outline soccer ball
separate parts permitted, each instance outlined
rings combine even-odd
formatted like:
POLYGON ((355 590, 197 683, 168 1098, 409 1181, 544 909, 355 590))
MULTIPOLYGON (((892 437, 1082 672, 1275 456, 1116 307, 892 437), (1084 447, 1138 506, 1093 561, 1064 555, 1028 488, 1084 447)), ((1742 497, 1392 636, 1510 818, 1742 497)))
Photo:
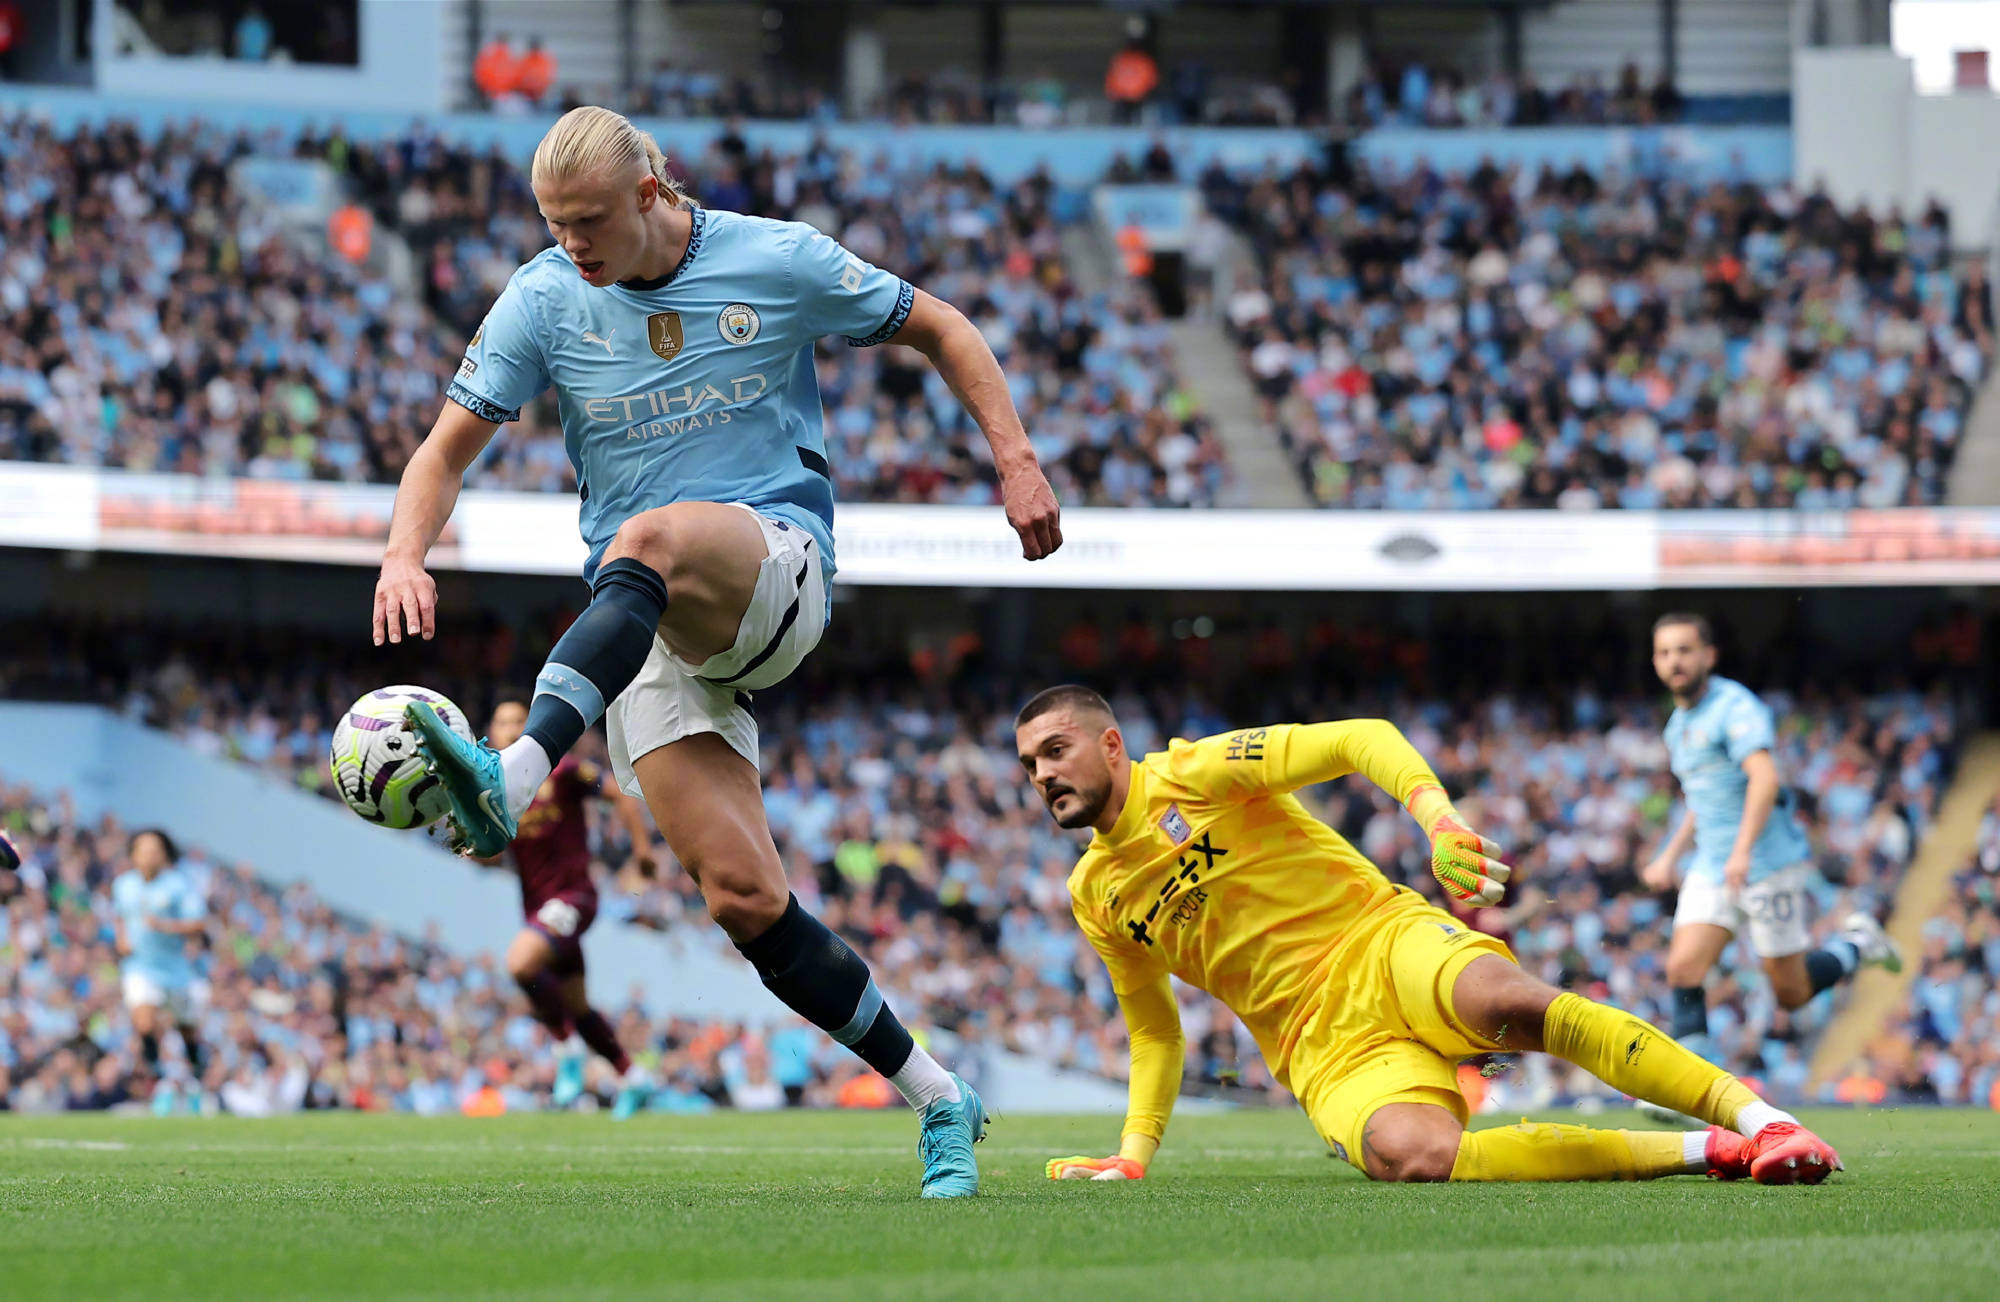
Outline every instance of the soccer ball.
POLYGON ((375 690, 356 701, 334 727, 329 764, 335 784, 350 809, 369 822, 392 829, 412 829, 426 826, 449 812, 448 800, 438 780, 427 773, 413 733, 404 730, 404 710, 413 702, 429 703, 452 730, 469 741, 473 738, 463 711, 442 694, 418 686, 398 685, 375 690))

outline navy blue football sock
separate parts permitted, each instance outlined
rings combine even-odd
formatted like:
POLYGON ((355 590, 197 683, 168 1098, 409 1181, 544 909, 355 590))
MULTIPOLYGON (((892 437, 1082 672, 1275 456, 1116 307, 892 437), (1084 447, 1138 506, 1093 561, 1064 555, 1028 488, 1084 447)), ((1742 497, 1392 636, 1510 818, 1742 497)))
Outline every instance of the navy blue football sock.
POLYGON ((1676 987, 1673 991, 1673 1011, 1672 1036, 1677 1040, 1685 1040, 1691 1036, 1706 1034, 1708 1029, 1705 990, 1700 986, 1690 987, 1676 987))
POLYGON ((552 764, 560 760, 640 671, 651 651, 658 624, 668 604, 667 584, 655 570, 630 557, 605 562, 592 582, 593 601, 557 642, 537 680, 524 734, 539 743, 552 764))
POLYGON ((896 1076, 911 1056, 914 1040, 882 999, 863 959, 842 939, 800 907, 794 895, 780 919, 758 937, 736 946, 757 970, 765 986, 793 1010, 822 1029, 886 1078, 896 1076))
POLYGON ((1830 988, 1853 974, 1859 967, 1860 957, 1857 947, 1849 941, 1837 938, 1827 941, 1823 947, 1806 954, 1806 967, 1810 985, 1815 994, 1830 988))

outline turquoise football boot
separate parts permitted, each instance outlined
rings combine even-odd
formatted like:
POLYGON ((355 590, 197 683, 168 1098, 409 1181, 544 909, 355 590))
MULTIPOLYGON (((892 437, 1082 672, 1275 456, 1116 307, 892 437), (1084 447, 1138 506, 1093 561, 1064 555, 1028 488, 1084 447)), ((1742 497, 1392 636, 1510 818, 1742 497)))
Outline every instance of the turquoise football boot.
POLYGON ((953 1198, 974 1196, 978 1191, 979 1173, 972 1145, 984 1139, 988 1119, 981 1098, 971 1086, 953 1074, 962 1098, 957 1102, 938 1100, 923 1111, 918 1149, 925 1167, 921 1193, 922 1198, 953 1198))
POLYGON ((652 1089, 642 1081, 622 1084, 616 1095, 611 1115, 613 1121, 627 1121, 644 1109, 650 1100, 652 1089))
POLYGON ((503 853, 517 833, 517 817, 508 810, 503 769, 498 752, 485 742, 469 742, 452 730, 428 703, 411 703, 404 711, 405 725, 412 732, 429 773, 439 779, 450 802, 454 850, 487 859, 503 853))
POLYGON ((552 1105, 558 1109, 567 1109, 581 1097, 585 1089, 585 1056, 580 1054, 567 1054, 559 1057, 556 1076, 551 1095, 552 1105))

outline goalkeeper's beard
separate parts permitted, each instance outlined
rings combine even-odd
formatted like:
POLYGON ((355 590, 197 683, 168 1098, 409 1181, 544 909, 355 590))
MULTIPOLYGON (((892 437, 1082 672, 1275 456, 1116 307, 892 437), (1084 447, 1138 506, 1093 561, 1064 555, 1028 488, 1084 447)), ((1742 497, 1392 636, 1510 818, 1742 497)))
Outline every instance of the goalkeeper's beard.
POLYGON ((1093 825, 1103 813, 1111 794, 1111 784, 1108 777, 1100 786, 1087 789, 1065 786, 1044 792, 1044 798, 1058 826, 1068 830, 1073 830, 1093 825), (1073 795, 1078 803, 1068 815, 1056 813, 1054 805, 1063 795, 1073 795))

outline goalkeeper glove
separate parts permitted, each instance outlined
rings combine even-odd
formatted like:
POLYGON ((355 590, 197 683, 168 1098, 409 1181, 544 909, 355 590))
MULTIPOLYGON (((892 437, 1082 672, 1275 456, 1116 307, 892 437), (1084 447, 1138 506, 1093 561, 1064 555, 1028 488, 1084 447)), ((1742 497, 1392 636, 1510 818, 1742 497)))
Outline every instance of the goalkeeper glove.
POLYGON ((1058 1180, 1082 1180, 1107 1181, 1136 1180, 1143 1178, 1146 1168, 1136 1161, 1123 1157, 1092 1158, 1080 1156, 1050 1159, 1046 1165, 1048 1178, 1058 1180))
POLYGON ((1454 821, 1438 825, 1432 832, 1432 868, 1434 875, 1452 897, 1458 901, 1484 906, 1497 905, 1503 897, 1512 869, 1498 858, 1501 848, 1454 821))
POLYGON ((1424 827, 1432 845, 1432 872, 1453 900, 1487 907, 1501 902, 1512 869, 1498 858, 1502 848, 1468 829, 1441 789, 1426 783, 1413 792, 1406 804, 1424 827))

